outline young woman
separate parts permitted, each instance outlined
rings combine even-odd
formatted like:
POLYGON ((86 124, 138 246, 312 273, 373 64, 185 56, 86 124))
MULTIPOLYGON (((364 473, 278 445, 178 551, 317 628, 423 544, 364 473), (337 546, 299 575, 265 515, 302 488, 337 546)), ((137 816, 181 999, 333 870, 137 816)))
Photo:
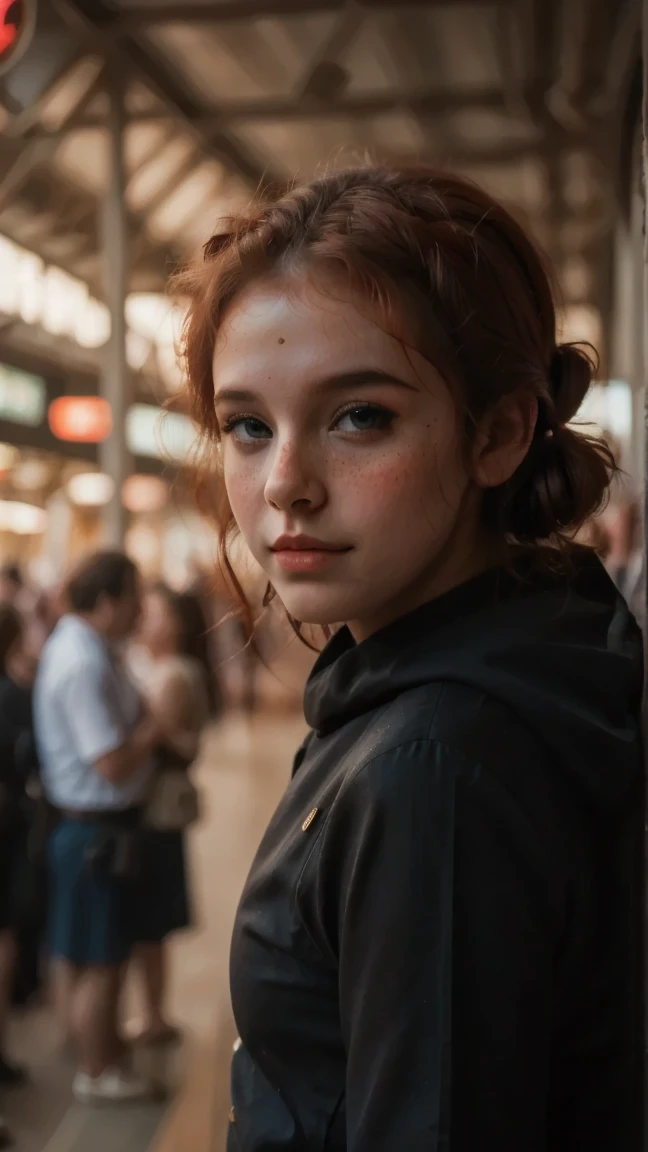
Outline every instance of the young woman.
MULTIPOLYGON (((140 661, 139 674, 149 707, 164 736, 157 751, 159 769, 172 764, 184 773, 196 757, 202 732, 209 715, 211 674, 208 653, 208 632, 199 601, 192 594, 177 594, 162 584, 145 595, 140 635, 145 662, 140 661)), ((190 926, 190 914, 183 831, 147 829, 143 855, 145 872, 142 882, 141 899, 137 899, 137 953, 144 980, 146 1017, 140 1042, 155 1045, 170 1043, 178 1038, 178 1031, 166 1021, 164 1012, 167 986, 166 941, 170 935, 190 926)))
POLYGON ((559 344, 549 280, 531 243, 509 214, 472 184, 430 171, 377 168, 332 174, 256 210, 207 244, 204 264, 181 283, 191 298, 184 347, 194 414, 218 449, 225 545, 238 528, 292 620, 335 630, 307 682, 304 713, 312 730, 295 762, 293 778, 259 849, 237 915, 231 957, 232 998, 241 1040, 234 1057, 229 1149, 245 1152, 364 1152, 637 1150, 640 1146, 643 1063, 641 984, 643 786, 638 717, 642 678, 641 638, 628 610, 593 554, 572 546, 571 537, 604 500, 615 464, 605 447, 569 425, 590 384, 591 363, 579 348, 559 344))

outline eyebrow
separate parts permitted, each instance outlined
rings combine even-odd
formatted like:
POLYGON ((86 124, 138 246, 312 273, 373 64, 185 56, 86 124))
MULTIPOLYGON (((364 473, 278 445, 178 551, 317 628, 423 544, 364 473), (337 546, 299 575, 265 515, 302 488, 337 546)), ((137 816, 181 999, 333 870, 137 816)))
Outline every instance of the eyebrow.
MULTIPOLYGON (((416 386, 392 374, 376 368, 368 367, 351 372, 332 375, 319 380, 315 387, 317 391, 328 391, 364 387, 380 384, 387 384, 403 388, 412 391, 419 391, 416 386)), ((250 390, 240 389, 226 389, 216 391, 214 399, 215 404, 226 402, 247 403, 257 400, 259 396, 250 390)))

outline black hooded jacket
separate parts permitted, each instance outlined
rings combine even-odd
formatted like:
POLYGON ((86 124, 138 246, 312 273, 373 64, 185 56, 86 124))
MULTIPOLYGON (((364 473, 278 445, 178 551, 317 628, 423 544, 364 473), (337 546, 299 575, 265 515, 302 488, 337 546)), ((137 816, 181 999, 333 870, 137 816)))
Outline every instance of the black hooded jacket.
POLYGON ((231 957, 231 996, 242 1041, 233 1059, 229 1152, 641 1152, 643 1059, 642 970, 643 772, 638 718, 642 679, 641 641, 637 626, 598 561, 580 557, 569 574, 519 577, 497 569, 463 585, 355 645, 346 628, 337 634, 320 657, 307 685, 304 712, 313 730, 296 760, 294 776, 261 844, 237 914, 231 957))

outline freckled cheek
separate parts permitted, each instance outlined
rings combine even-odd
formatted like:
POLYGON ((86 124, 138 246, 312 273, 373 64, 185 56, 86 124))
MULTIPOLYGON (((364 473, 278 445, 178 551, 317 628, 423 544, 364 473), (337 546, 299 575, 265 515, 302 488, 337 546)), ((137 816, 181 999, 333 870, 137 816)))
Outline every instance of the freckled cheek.
POLYGON ((226 451, 223 464, 223 477, 229 502, 235 517, 241 528, 253 528, 255 519, 264 504, 265 477, 261 469, 252 458, 244 459, 226 451))
POLYGON ((434 482, 435 470, 429 460, 412 459, 412 454, 403 452, 392 458, 367 464, 359 463, 355 466, 348 466, 340 471, 339 482, 340 498, 359 510, 366 508, 368 512, 385 512, 392 506, 403 510, 403 503, 419 502, 422 494, 426 494, 433 487, 437 487, 434 482))

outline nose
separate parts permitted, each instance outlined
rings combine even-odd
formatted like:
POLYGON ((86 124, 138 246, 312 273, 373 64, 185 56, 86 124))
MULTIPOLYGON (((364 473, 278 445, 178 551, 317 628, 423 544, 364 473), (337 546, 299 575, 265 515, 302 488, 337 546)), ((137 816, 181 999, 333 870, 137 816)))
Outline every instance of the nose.
POLYGON ((285 512, 290 512, 300 507, 312 511, 321 508, 326 499, 326 487, 317 472, 317 464, 314 455, 304 444, 300 446, 295 439, 279 445, 272 461, 264 492, 266 501, 272 508, 285 512))

